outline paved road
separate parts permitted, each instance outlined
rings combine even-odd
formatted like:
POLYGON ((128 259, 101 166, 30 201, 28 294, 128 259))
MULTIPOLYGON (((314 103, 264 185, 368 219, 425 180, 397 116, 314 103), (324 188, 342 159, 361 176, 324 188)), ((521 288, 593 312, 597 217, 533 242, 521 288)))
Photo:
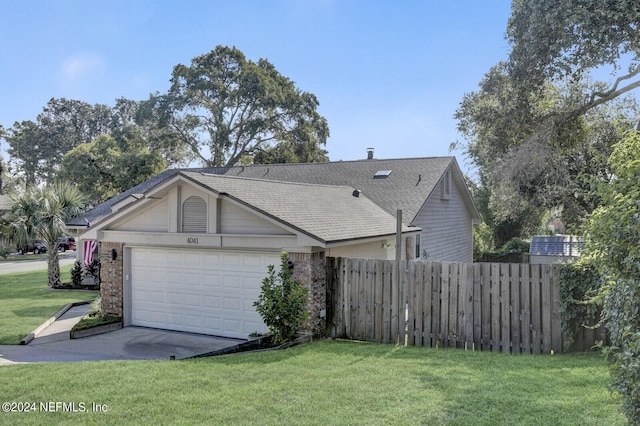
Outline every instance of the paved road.
MULTIPOLYGON (((11 261, 9 257, 9 260, 0 262, 0 274, 6 274, 22 272, 27 272, 47 269, 47 260, 29 260, 11 261)), ((73 264, 75 261, 76 251, 69 251, 64 253, 60 253, 60 267, 73 264)), ((23 256, 33 256, 30 253, 23 256)))

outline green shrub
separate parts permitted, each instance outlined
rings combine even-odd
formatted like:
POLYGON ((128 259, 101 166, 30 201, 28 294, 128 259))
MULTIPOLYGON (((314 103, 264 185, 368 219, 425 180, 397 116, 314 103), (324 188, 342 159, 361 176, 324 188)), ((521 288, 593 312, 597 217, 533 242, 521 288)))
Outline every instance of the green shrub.
POLYGON ((277 345, 290 341, 307 317, 306 305, 307 295, 307 290, 303 288, 299 282, 293 280, 287 253, 282 252, 280 268, 277 273, 274 265, 268 265, 268 276, 262 280, 261 293, 254 305, 271 332, 273 343, 277 345))
POLYGON ((100 283, 100 274, 101 264, 99 260, 95 259, 85 267, 86 273, 88 275, 92 277, 93 279, 94 285, 98 287, 99 289, 100 283))
POLYGON ((518 237, 514 237, 504 244, 501 251, 505 253, 529 253, 530 247, 530 243, 518 237))
POLYGON ((12 252, 12 249, 11 249, 7 247, 0 247, 0 256, 5 259, 7 259, 12 252))
POLYGON ((102 313, 101 304, 101 297, 99 296, 91 302, 90 306, 87 312, 86 316, 94 316, 99 315, 102 313))
POLYGON ((70 271, 71 275, 72 284, 73 286, 78 288, 81 286, 82 282, 83 274, 83 270, 80 261, 75 261, 74 265, 70 271))
POLYGON ((484 253, 488 252, 494 248, 494 243, 493 234, 491 230, 487 224, 482 223, 473 227, 473 260, 478 261, 482 257, 484 253))
POLYGON ((596 295, 603 285, 603 280, 596 266, 586 258, 582 258, 577 261, 562 263, 560 267, 559 284, 560 298, 559 302, 562 321, 562 328, 565 338, 565 350, 569 350, 575 341, 577 330, 581 327, 594 327, 600 322, 599 313, 601 307, 597 304, 596 295))

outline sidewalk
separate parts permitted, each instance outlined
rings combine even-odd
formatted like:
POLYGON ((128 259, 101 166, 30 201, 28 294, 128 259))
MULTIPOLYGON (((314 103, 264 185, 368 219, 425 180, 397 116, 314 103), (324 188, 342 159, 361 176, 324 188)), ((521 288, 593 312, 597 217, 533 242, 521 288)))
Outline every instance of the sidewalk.
POLYGON ((59 341, 70 340, 70 331, 73 326, 78 323, 87 312, 91 304, 82 304, 84 305, 73 306, 50 325, 36 335, 34 339, 29 344, 30 346, 53 342, 59 341))

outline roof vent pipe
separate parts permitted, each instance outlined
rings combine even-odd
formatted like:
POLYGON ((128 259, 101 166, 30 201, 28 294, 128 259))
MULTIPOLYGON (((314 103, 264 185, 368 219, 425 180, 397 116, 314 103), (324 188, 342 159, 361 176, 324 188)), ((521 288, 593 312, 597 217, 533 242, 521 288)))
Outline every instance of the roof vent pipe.
POLYGON ((374 152, 374 148, 370 147, 368 148, 367 149, 367 159, 369 160, 373 159, 374 152))

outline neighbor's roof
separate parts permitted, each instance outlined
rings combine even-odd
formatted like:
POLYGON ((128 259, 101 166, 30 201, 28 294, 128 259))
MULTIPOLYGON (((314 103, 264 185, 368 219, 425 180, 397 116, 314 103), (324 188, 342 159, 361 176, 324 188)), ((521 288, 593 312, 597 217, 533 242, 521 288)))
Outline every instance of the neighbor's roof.
POLYGON ((360 190, 365 196, 394 217, 399 209, 403 211, 404 223, 411 224, 427 199, 432 193, 447 169, 451 167, 455 170, 454 179, 465 193, 463 197, 473 219, 479 220, 480 216, 463 181, 455 157, 430 157, 401 159, 344 161, 315 163, 297 163, 187 169, 174 169, 168 170, 133 188, 97 206, 92 210, 68 224, 72 226, 85 226, 85 217, 93 224, 111 214, 111 206, 132 194, 143 193, 165 179, 182 171, 201 172, 221 175, 313 184, 347 186, 360 190), (382 171, 390 171, 386 177, 375 178, 376 173, 382 171))
POLYGON ((580 256, 584 244, 581 238, 574 236, 536 236, 532 238, 530 245, 530 255, 549 256, 571 256, 575 257, 580 256))
MULTIPOLYGON (((222 194, 285 225, 296 229, 325 243, 392 235, 396 233, 396 219, 363 195, 355 196, 354 189, 346 186, 317 185, 217 175, 197 172, 180 172, 181 175, 217 193, 222 194)), ((419 231, 419 228, 410 228, 403 225, 403 232, 419 231)))

